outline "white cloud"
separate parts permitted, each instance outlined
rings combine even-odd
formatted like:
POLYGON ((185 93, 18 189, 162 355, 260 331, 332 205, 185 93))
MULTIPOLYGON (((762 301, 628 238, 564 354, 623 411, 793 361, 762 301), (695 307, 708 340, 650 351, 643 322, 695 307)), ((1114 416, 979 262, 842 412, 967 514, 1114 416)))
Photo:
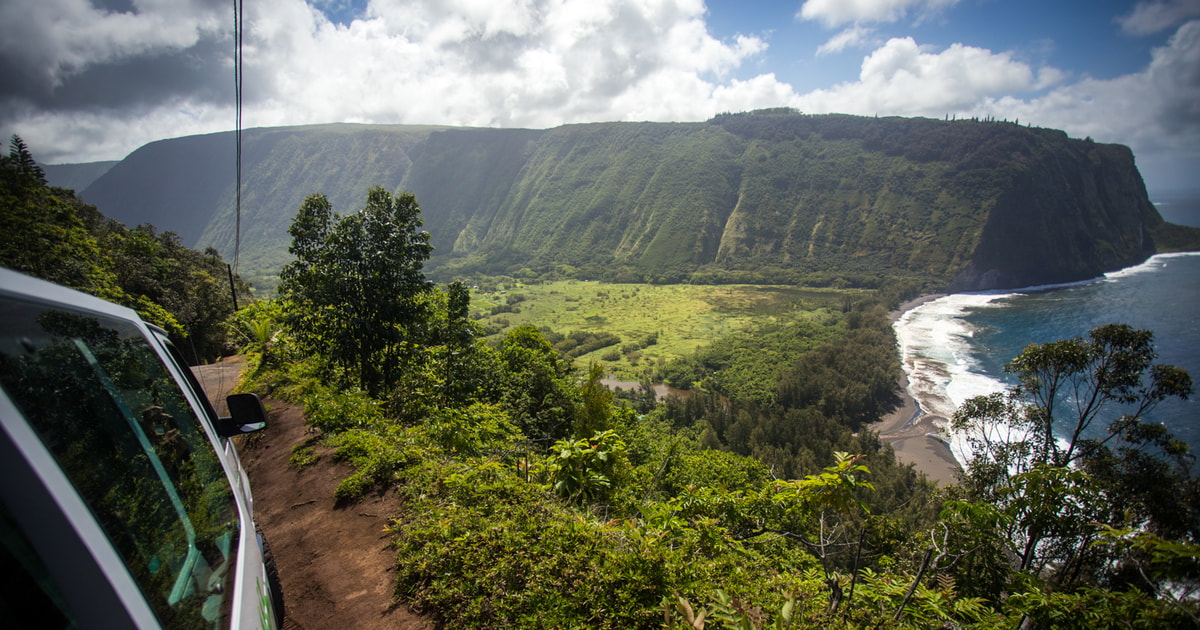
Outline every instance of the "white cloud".
POLYGON ((269 82, 270 102, 246 113, 257 124, 280 124, 302 118, 313 120, 359 120, 367 122, 432 122, 469 125, 544 126, 595 119, 663 119, 712 109, 710 97, 731 70, 767 47, 758 37, 740 36, 731 41, 718 41, 707 32, 703 3, 692 0, 591 1, 539 2, 520 0, 497 2, 471 0, 411 2, 379 0, 369 5, 366 18, 338 28, 309 11, 280 11, 297 5, 290 0, 275 0, 275 6, 262 6, 259 15, 276 23, 270 32, 255 32, 255 54, 245 53, 255 70, 246 73, 269 82))
POLYGON ((1073 84, 1061 86, 1040 97, 1026 101, 1002 97, 990 105, 991 110, 1046 126, 1063 129, 1077 137, 1090 136, 1103 141, 1130 144, 1137 155, 1166 154, 1193 159, 1200 158, 1200 21, 1192 21, 1180 27, 1166 45, 1153 50, 1152 60, 1145 70, 1109 80, 1086 79, 1073 84))
MULTIPOLYGON (((708 33, 703 0, 372 0, 360 18, 339 26, 303 0, 262 0, 246 4, 244 93, 246 127, 341 121, 377 123, 432 123, 456 125, 542 127, 597 120, 700 120, 725 109, 745 109, 736 103, 775 105, 763 100, 792 92, 770 74, 739 82, 729 76, 746 61, 767 49, 762 38, 743 35, 720 41, 708 33)), ((37 110, 30 104, 0 108, 0 126, 12 127, 51 161, 120 157, 145 142, 166 137, 232 128, 233 116, 226 110, 181 94, 132 114, 128 108, 37 110), (104 144, 106 150, 123 141, 123 150, 102 154, 97 144, 81 145, 83 138, 99 138, 103 129, 111 132, 104 144), (29 110, 25 116, 13 115, 17 109, 29 110), (125 122, 133 114, 139 122, 125 122)), ((47 60, 40 67, 79 68, 121 55, 146 55, 162 47, 187 48, 209 29, 231 29, 195 17, 151 35, 145 25, 160 23, 185 11, 169 7, 171 0, 134 0, 143 4, 137 28, 113 28, 109 44, 93 43, 85 49, 45 45, 47 60)), ((70 24, 119 18, 101 15, 85 0, 46 0, 67 13, 70 24)), ((31 35, 69 41, 72 35, 41 19, 31 35)), ((226 68, 232 101, 232 66, 225 55, 226 68)))
POLYGON ((1165 46, 1153 50, 1152 61, 1143 71, 1106 80, 1088 78, 1064 85, 1065 73, 1053 67, 1032 68, 1009 55, 957 44, 939 52, 916 44, 911 38, 892 39, 863 59, 859 79, 792 98, 789 104, 811 113, 839 112, 860 114, 923 116, 939 118, 949 113, 958 117, 988 116, 1064 130, 1073 137, 1092 137, 1098 141, 1128 144, 1143 164, 1163 165, 1173 163, 1200 166, 1200 20, 1183 24, 1165 46))
POLYGON ((959 117, 989 116, 1063 130, 1073 137, 1091 137, 1098 141, 1126 144, 1132 148, 1149 184, 1169 185, 1193 184, 1176 176, 1200 167, 1200 19, 1183 24, 1164 46, 1154 50, 1150 64, 1140 72, 1105 80, 1089 78, 1065 85, 1063 71, 1050 67, 1034 69, 1008 55, 956 44, 938 53, 921 47, 909 38, 893 39, 864 59, 858 81, 848 82, 797 97, 790 103, 804 111, 940 117, 950 113, 959 117))
POLYGON ((87 0, 39 0, 35 2, 0 2, 0 55, 48 90, 60 85, 63 79, 95 65, 115 62, 142 55, 185 49, 197 43, 202 36, 218 33, 231 13, 201 1, 141 0, 133 3, 135 12, 119 12, 100 9, 87 0))
POLYGON ((870 36, 874 33, 874 29, 856 24, 847 28, 835 35, 829 40, 818 48, 816 55, 821 56, 838 53, 848 48, 864 47, 869 42, 870 36))
POLYGON ((844 24, 874 22, 895 22, 906 17, 911 10, 921 16, 955 5, 959 0, 806 0, 796 16, 802 19, 819 21, 828 28, 835 28, 844 24))
POLYGON ((1054 70, 1044 70, 1040 76, 1028 65, 1015 60, 1007 53, 994 53, 985 49, 956 44, 938 53, 921 47, 911 38, 893 38, 863 60, 858 82, 843 83, 826 90, 817 90, 798 98, 800 109, 810 112, 838 112, 864 114, 914 115, 940 117, 948 113, 968 113, 993 97, 1036 90, 1044 81, 1058 75, 1054 70))
MULTIPOLYGON (((1174 155, 1196 160, 1200 141, 1200 20, 1184 24, 1143 71, 1110 80, 1085 79, 1066 85, 1066 73, 1055 68, 1030 66, 1013 54, 959 44, 941 48, 924 47, 910 37, 874 44, 871 23, 950 6, 953 0, 855 0, 839 4, 815 0, 803 4, 812 19, 846 26, 821 48, 825 52, 874 45, 854 79, 801 95, 771 72, 750 76, 736 72, 767 49, 765 41, 752 35, 720 40, 710 35, 702 0, 373 0, 359 19, 338 26, 303 0, 258 0, 247 4, 245 91, 246 127, 332 122, 413 123, 544 128, 566 123, 611 120, 696 121, 720 112, 790 105, 804 111, 936 117, 988 115, 1062 129, 1075 136, 1133 145, 1140 162, 1174 155)), ((164 88, 153 102, 131 98, 119 102, 47 107, 0 80, 0 137, 19 132, 40 159, 51 162, 117 159, 144 143, 163 138, 233 128, 229 13, 199 0, 133 0, 140 13, 121 16, 94 8, 101 0, 43 0, 18 10, 0 0, 0 73, 11 67, 38 68, 42 91, 85 77, 93 67, 177 53, 186 58, 208 42, 212 80, 229 89, 229 98, 164 88)))
POLYGON ((233 127, 234 107, 214 107, 179 101, 167 106, 128 113, 118 116, 110 111, 79 112, 69 115, 46 112, 34 113, 25 118, 12 131, 22 136, 36 159, 44 163, 79 163, 120 159, 141 145, 160 139, 228 130, 233 127))
POLYGON ((1200 0, 1160 0, 1148 2, 1139 2, 1130 14, 1120 17, 1118 21, 1126 33, 1137 35, 1148 35, 1160 32, 1176 26, 1192 18, 1200 15, 1200 0))

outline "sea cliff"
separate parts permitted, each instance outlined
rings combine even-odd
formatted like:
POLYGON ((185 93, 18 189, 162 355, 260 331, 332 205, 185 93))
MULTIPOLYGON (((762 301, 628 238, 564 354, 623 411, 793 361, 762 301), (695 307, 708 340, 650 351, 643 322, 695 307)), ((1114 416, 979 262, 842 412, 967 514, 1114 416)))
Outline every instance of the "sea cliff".
MULTIPOLYGON (((436 250, 428 268, 434 278, 472 274, 560 275, 634 282, 741 282, 873 287, 901 277, 932 290, 966 291, 1078 280, 1140 262, 1169 243, 1172 250, 1200 247, 1200 232, 1165 224, 1150 201, 1129 148, 1069 138, 1064 132, 999 121, 815 116, 779 109, 719 116, 703 123, 599 123, 540 130, 361 125, 332 125, 247 130, 245 134, 241 245, 243 274, 267 283, 287 260, 287 226, 306 194, 324 192, 342 214, 359 209, 371 184, 415 193, 436 250)), ((82 195, 106 214, 130 224, 148 223, 180 233, 185 244, 232 253, 236 220, 231 162, 232 136, 216 134, 156 142, 138 150, 89 185, 82 195)))

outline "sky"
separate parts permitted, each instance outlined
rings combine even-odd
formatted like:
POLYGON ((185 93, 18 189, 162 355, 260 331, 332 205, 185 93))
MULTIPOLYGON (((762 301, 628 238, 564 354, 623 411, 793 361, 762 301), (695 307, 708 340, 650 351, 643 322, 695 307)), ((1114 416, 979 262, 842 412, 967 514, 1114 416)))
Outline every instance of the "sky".
MULTIPOLYGON (((872 116, 991 117, 1064 130, 1073 137, 1130 145, 1150 191, 1200 187, 1200 0, 243 0, 243 127, 340 122, 394 123, 537 128, 596 121, 703 121, 718 113, 786 106, 808 113, 846 113, 872 116)), ((0 0, 0 134, 19 134, 39 161, 47 164, 115 160, 153 140, 234 129, 234 0, 0 0)))

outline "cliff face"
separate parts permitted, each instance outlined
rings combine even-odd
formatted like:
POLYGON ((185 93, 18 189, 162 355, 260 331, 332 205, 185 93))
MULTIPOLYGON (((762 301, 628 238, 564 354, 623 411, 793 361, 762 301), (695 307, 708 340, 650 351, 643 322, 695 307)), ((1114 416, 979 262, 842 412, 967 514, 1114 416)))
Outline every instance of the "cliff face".
MULTIPOLYGON (((287 258, 287 226, 305 194, 324 191, 343 214, 360 208, 370 185, 409 189, 417 196, 436 251, 430 267, 438 275, 563 270, 587 277, 661 281, 855 279, 901 276, 931 279, 953 290, 975 290, 1077 280, 1141 261, 1153 251, 1164 226, 1147 195, 1128 148, 1069 139, 1061 132, 995 122, 801 115, 784 109, 720 116, 704 124, 603 123, 538 130, 345 125, 252 130, 245 137, 241 263, 251 277, 265 285, 287 258)), ((178 231, 190 246, 214 246, 230 257, 235 226, 231 134, 156 142, 136 152, 85 190, 82 196, 113 218, 178 231)))
POLYGON ((988 218, 979 243, 967 266, 948 284, 951 291, 970 291, 1059 283, 1092 278, 1103 273, 1142 262, 1157 250, 1150 233, 1164 222, 1148 198, 1144 184, 1135 166, 1132 153, 1125 147, 1076 141, 1049 146, 1038 158, 1016 172, 1009 189, 1000 195, 988 218))

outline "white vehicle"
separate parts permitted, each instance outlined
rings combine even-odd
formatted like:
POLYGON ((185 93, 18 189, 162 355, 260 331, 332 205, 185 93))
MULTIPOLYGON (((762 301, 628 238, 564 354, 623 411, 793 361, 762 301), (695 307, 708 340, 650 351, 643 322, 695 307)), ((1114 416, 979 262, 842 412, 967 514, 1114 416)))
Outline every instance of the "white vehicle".
POLYGON ((232 419, 218 417, 194 376, 161 329, 145 324, 133 310, 47 282, 0 268, 0 576, 0 628, 275 628, 283 621, 282 598, 272 559, 255 527, 249 482, 230 437, 266 427, 266 414, 256 394, 229 396, 232 419))

